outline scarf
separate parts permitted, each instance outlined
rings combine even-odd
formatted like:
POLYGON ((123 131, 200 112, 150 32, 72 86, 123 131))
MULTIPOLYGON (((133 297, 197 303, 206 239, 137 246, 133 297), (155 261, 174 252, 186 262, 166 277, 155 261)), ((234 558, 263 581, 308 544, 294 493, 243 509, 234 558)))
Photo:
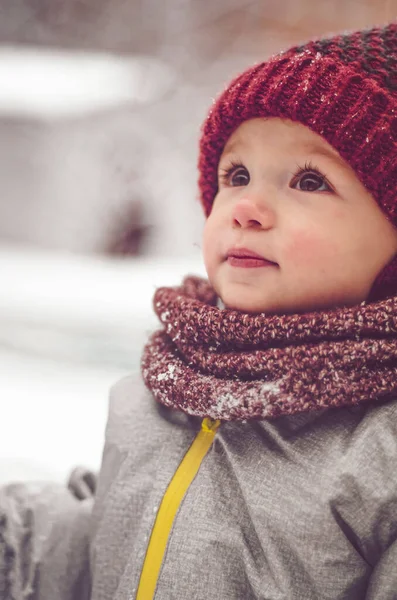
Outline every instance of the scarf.
POLYGON ((207 417, 226 421, 271 418, 300 412, 352 405, 389 398, 397 391, 397 296, 373 303, 364 302, 357 306, 300 314, 279 315, 251 314, 217 307, 217 296, 207 281, 198 277, 187 276, 180 287, 163 287, 156 290, 154 297, 154 310, 163 325, 162 329, 152 334, 143 352, 141 364, 144 382, 157 401, 164 405, 198 417, 207 417))

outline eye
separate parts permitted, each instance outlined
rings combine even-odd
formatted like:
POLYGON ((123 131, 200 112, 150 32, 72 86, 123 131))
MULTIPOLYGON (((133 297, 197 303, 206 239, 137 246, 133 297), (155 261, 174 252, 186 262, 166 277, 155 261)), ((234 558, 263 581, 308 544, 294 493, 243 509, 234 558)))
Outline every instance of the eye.
POLYGON ((237 187, 244 186, 248 185, 250 181, 250 176, 248 170, 241 164, 232 164, 227 168, 221 170, 220 175, 220 179, 223 184, 227 186, 237 187))
POLYGON ((330 192, 334 191, 326 176, 321 173, 317 168, 307 163, 304 168, 299 167, 297 172, 295 173, 290 185, 291 188, 294 188, 300 191, 309 192, 330 192))

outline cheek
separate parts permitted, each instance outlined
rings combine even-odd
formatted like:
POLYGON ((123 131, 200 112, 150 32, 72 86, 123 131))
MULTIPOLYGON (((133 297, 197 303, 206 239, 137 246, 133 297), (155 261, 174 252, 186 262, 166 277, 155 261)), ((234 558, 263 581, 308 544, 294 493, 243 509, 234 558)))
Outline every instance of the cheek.
POLYGON ((295 268, 303 265, 306 267, 318 266, 320 263, 324 268, 329 260, 334 260, 339 255, 337 242, 320 232, 314 231, 301 231, 297 230, 290 235, 284 250, 284 256, 295 268))
POLYGON ((214 227, 213 220, 209 217, 206 222, 203 230, 202 243, 202 252, 204 261, 207 271, 211 271, 214 263, 217 252, 217 244, 216 227, 214 227))

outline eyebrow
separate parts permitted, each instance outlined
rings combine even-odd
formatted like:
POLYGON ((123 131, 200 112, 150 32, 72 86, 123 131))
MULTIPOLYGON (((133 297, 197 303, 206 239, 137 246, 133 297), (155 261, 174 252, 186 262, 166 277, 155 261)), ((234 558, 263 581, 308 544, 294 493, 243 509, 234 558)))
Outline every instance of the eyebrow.
POLYGON ((236 148, 244 148, 245 144, 244 141, 240 140, 235 140, 235 141, 231 143, 227 143, 222 153, 223 156, 236 152, 236 148))
POLYGON ((343 166, 346 166, 346 164, 342 157, 339 154, 327 149, 326 147, 321 147, 315 144, 308 144, 303 146, 304 150, 310 153, 318 154, 337 162, 343 166))
MULTIPOLYGON (((315 154, 323 156, 323 157, 332 161, 345 170, 350 172, 350 167, 342 157, 337 153, 326 147, 322 147, 314 142, 303 143, 298 149, 298 152, 301 148, 303 152, 310 154, 315 154)), ((246 146, 244 140, 238 139, 226 145, 222 154, 222 158, 230 154, 237 153, 246 146)))

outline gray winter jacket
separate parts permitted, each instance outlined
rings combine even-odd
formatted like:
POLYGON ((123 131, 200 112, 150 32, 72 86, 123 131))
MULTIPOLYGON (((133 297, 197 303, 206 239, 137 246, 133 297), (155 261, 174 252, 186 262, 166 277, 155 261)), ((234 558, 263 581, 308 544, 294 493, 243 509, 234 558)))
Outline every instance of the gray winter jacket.
MULTIPOLYGON (((397 402, 348 409, 340 409, 253 423, 222 423, 179 507, 167 544, 154 596, 156 600, 252 599, 281 600, 389 600, 397 598, 397 402)), ((112 389, 104 455, 93 514, 91 500, 78 501, 64 486, 42 484, 12 485, 0 489, 0 600, 135 600, 148 543, 163 495, 201 426, 197 420, 157 406, 138 377, 129 377, 112 389), (91 545, 91 570, 88 560, 91 545)))
MULTIPOLYGON (((270 421, 222 424, 194 479, 181 502, 169 536, 154 596, 156 600, 345 600, 397 600, 397 402, 392 402, 283 417, 270 421)), ((199 420, 163 408, 155 403, 137 375, 119 382, 112 390, 106 440, 94 509, 91 548, 91 564, 93 580, 92 600, 128 600, 135 599, 146 551, 159 506, 169 483, 200 428, 199 420)))

